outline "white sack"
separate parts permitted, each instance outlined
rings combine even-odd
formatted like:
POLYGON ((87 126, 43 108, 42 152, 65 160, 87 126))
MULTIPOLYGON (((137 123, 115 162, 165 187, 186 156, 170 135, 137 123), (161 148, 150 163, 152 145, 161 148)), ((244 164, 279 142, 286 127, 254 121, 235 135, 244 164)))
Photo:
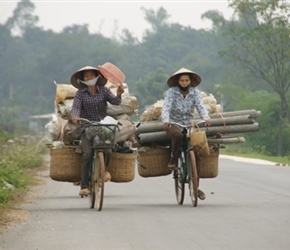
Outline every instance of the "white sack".
POLYGON ((125 114, 129 115, 136 114, 138 110, 138 105, 137 98, 133 96, 126 96, 122 97, 121 105, 113 105, 108 102, 107 112, 106 113, 111 116, 115 116, 121 114, 125 114))
POLYGON ((60 101, 56 107, 56 111, 57 113, 62 119, 69 120, 71 116, 71 111, 73 103, 73 99, 69 99, 65 100, 61 102, 60 101))
POLYGON ((57 115, 53 115, 51 120, 45 125, 45 134, 46 138, 50 141, 54 141, 62 139, 62 135, 64 126, 66 123, 67 122, 57 115))
POLYGON ((128 141, 135 142, 135 136, 136 128, 133 122, 130 121, 126 119, 119 119, 121 120, 117 120, 122 124, 122 126, 119 126, 119 130, 117 127, 115 138, 115 142, 118 143, 128 141))
POLYGON ((55 107, 56 106, 61 102, 68 99, 73 99, 78 89, 73 86, 69 84, 60 84, 55 82, 57 81, 54 81, 54 83, 56 86, 55 107))

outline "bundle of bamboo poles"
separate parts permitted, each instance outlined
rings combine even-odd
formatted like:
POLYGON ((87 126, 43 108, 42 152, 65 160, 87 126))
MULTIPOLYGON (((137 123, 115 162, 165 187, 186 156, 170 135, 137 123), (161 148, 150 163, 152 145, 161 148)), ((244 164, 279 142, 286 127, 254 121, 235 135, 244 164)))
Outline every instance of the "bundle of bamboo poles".
MULTIPOLYGON (((244 110, 227 112, 212 114, 209 115, 211 119, 211 126, 207 127, 201 124, 199 125, 199 129, 206 132, 207 138, 209 144, 223 144, 238 143, 245 142, 244 137, 232 135, 234 134, 241 133, 255 132, 259 130, 259 124, 254 120, 260 116, 261 116, 261 112, 254 109, 249 110, 244 110)), ((163 129, 163 123, 160 121, 145 121, 147 122, 137 123, 136 135, 137 139, 139 145, 150 145, 154 144, 167 145, 170 143, 170 140, 163 129)), ((198 116, 194 121, 195 124, 202 120, 198 116)))

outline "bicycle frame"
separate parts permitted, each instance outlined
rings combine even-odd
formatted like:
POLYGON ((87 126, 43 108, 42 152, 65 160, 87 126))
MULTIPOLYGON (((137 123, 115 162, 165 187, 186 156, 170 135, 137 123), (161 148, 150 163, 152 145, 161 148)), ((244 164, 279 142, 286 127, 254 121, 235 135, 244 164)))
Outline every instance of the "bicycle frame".
POLYGON ((190 138, 189 136, 191 132, 191 126, 186 126, 176 123, 171 125, 176 125, 185 129, 186 129, 186 133, 182 143, 181 151, 181 155, 179 161, 178 169, 173 171, 173 177, 175 181, 175 188, 176 198, 179 205, 182 205, 184 200, 184 195, 185 183, 188 183, 189 191, 192 203, 193 206, 197 206, 198 198, 198 180, 196 162, 195 154, 193 149, 190 144, 190 138))
POLYGON ((193 150, 191 147, 190 143, 190 139, 189 136, 191 132, 191 126, 182 125, 178 123, 172 123, 172 125, 176 125, 183 128, 187 130, 184 138, 183 139, 181 150, 181 155, 179 159, 180 161, 180 165, 182 168, 183 175, 183 179, 184 183, 187 183, 187 175, 188 173, 186 159, 187 161, 187 154, 188 150, 193 150))
POLYGON ((102 210, 104 196, 105 180, 105 169, 106 159, 108 156, 105 151, 112 149, 114 146, 114 141, 115 131, 118 125, 119 124, 104 124, 97 122, 92 122, 84 118, 80 118, 80 121, 83 121, 87 123, 87 127, 85 124, 85 132, 87 137, 91 144, 93 150, 93 154, 92 165, 90 171, 89 185, 90 193, 90 208, 94 208, 96 203, 97 208, 98 212, 102 210), (103 127, 108 128, 103 131, 102 128, 103 127), (115 128, 113 129, 109 127, 115 128))
POLYGON ((91 193, 90 196, 90 208, 94 208, 96 202, 96 207, 98 211, 102 210, 104 194, 105 172, 105 158, 104 151, 100 149, 94 149, 94 151, 91 170, 90 171, 90 179, 89 184, 91 193))
POLYGON ((188 150, 192 150, 194 149, 190 148, 190 142, 188 137, 187 137, 183 139, 183 141, 181 151, 181 155, 179 159, 181 160, 180 165, 182 168, 183 175, 183 179, 184 183, 187 183, 187 177, 188 173, 187 164, 187 152, 188 150))

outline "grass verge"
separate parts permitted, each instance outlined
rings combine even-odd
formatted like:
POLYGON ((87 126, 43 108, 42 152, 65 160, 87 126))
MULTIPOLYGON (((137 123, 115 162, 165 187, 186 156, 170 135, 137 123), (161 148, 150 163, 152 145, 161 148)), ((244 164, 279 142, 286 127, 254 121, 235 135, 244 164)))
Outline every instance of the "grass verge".
POLYGON ((0 163, 0 233, 12 223, 16 222, 25 217, 24 215, 25 211, 17 209, 18 205, 24 202, 25 198, 30 186, 36 185, 40 185, 40 179, 37 178, 37 172, 44 168, 44 161, 42 155, 42 153, 33 146, 14 145, 13 148, 8 149, 7 151, 1 154, 0 163))
POLYGON ((244 157, 246 158, 259 159, 273 162, 277 164, 281 164, 283 165, 290 166, 290 156, 278 157, 280 156, 272 156, 265 154, 255 152, 250 150, 251 149, 246 149, 239 147, 235 145, 230 145, 232 146, 226 147, 224 150, 223 147, 220 151, 220 154, 235 156, 244 157))

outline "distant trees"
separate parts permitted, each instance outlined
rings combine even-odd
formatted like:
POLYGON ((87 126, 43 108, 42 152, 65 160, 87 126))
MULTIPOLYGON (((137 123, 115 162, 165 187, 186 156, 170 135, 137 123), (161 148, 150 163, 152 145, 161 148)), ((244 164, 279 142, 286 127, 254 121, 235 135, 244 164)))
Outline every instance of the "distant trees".
POLYGON ((33 15, 33 13, 35 9, 35 5, 29 0, 21 0, 17 5, 15 10, 13 12, 13 16, 9 18, 8 19, 5 24, 5 26, 15 34, 20 34, 21 36, 26 29, 36 27, 36 25, 39 19, 38 16, 33 15))
MULTIPOLYGON (((225 111, 244 109, 256 109, 262 111, 262 116, 257 120, 261 123, 260 132, 247 135, 249 147, 270 154, 277 153, 276 141, 279 136, 279 128, 276 123, 280 120, 284 138, 278 143, 281 148, 280 154, 285 155, 290 147, 289 125, 286 118, 287 102, 289 105, 288 76, 289 42, 282 33, 289 35, 288 27, 283 17, 273 15, 283 1, 233 1, 242 11, 254 10, 261 15, 257 19, 247 18, 250 14, 234 20, 225 20, 221 14, 213 11, 204 14, 214 22, 212 30, 199 30, 169 22, 169 15, 163 7, 156 11, 144 9, 145 18, 153 28, 145 33, 141 43, 128 31, 124 30, 120 40, 105 37, 101 33, 91 34, 87 25, 72 24, 58 33, 37 26, 38 17, 34 15, 34 5, 28 0, 19 1, 13 15, 4 25, 0 25, 0 122, 2 127, 11 131, 16 127, 27 123, 30 115, 54 112, 55 86, 52 81, 69 84, 71 73, 85 65, 97 66, 109 61, 117 65, 125 72, 130 94, 137 97, 139 104, 139 116, 147 107, 164 98, 164 92, 168 89, 166 82, 169 76, 183 66, 199 73, 203 79, 199 90, 214 94, 218 102, 224 104, 225 111), (269 19, 258 23, 269 15, 275 19, 272 23, 269 19), (247 19, 252 27, 250 31, 247 19)), ((289 10, 285 4, 285 13, 289 10)))
POLYGON ((163 7, 159 8, 160 9, 155 12, 154 10, 150 9, 145 9, 143 6, 142 10, 145 14, 145 19, 151 26, 153 30, 153 32, 159 32, 157 31, 168 25, 168 19, 170 16, 167 12, 163 7))
POLYGON ((211 12, 207 13, 207 17, 211 18, 216 28, 219 28, 222 33, 229 39, 227 44, 221 54, 229 56, 234 61, 238 63, 253 75, 263 80, 265 84, 269 84, 278 95, 280 99, 280 106, 277 111, 278 115, 277 119, 279 127, 279 132, 277 146, 277 151, 278 155, 282 155, 283 123, 288 123, 287 127, 290 128, 289 92, 290 82, 290 26, 289 22, 290 14, 290 5, 288 1, 282 0, 266 0, 260 1, 246 0, 234 0, 228 5, 235 10, 236 18, 229 21, 224 20, 220 14, 211 12))

